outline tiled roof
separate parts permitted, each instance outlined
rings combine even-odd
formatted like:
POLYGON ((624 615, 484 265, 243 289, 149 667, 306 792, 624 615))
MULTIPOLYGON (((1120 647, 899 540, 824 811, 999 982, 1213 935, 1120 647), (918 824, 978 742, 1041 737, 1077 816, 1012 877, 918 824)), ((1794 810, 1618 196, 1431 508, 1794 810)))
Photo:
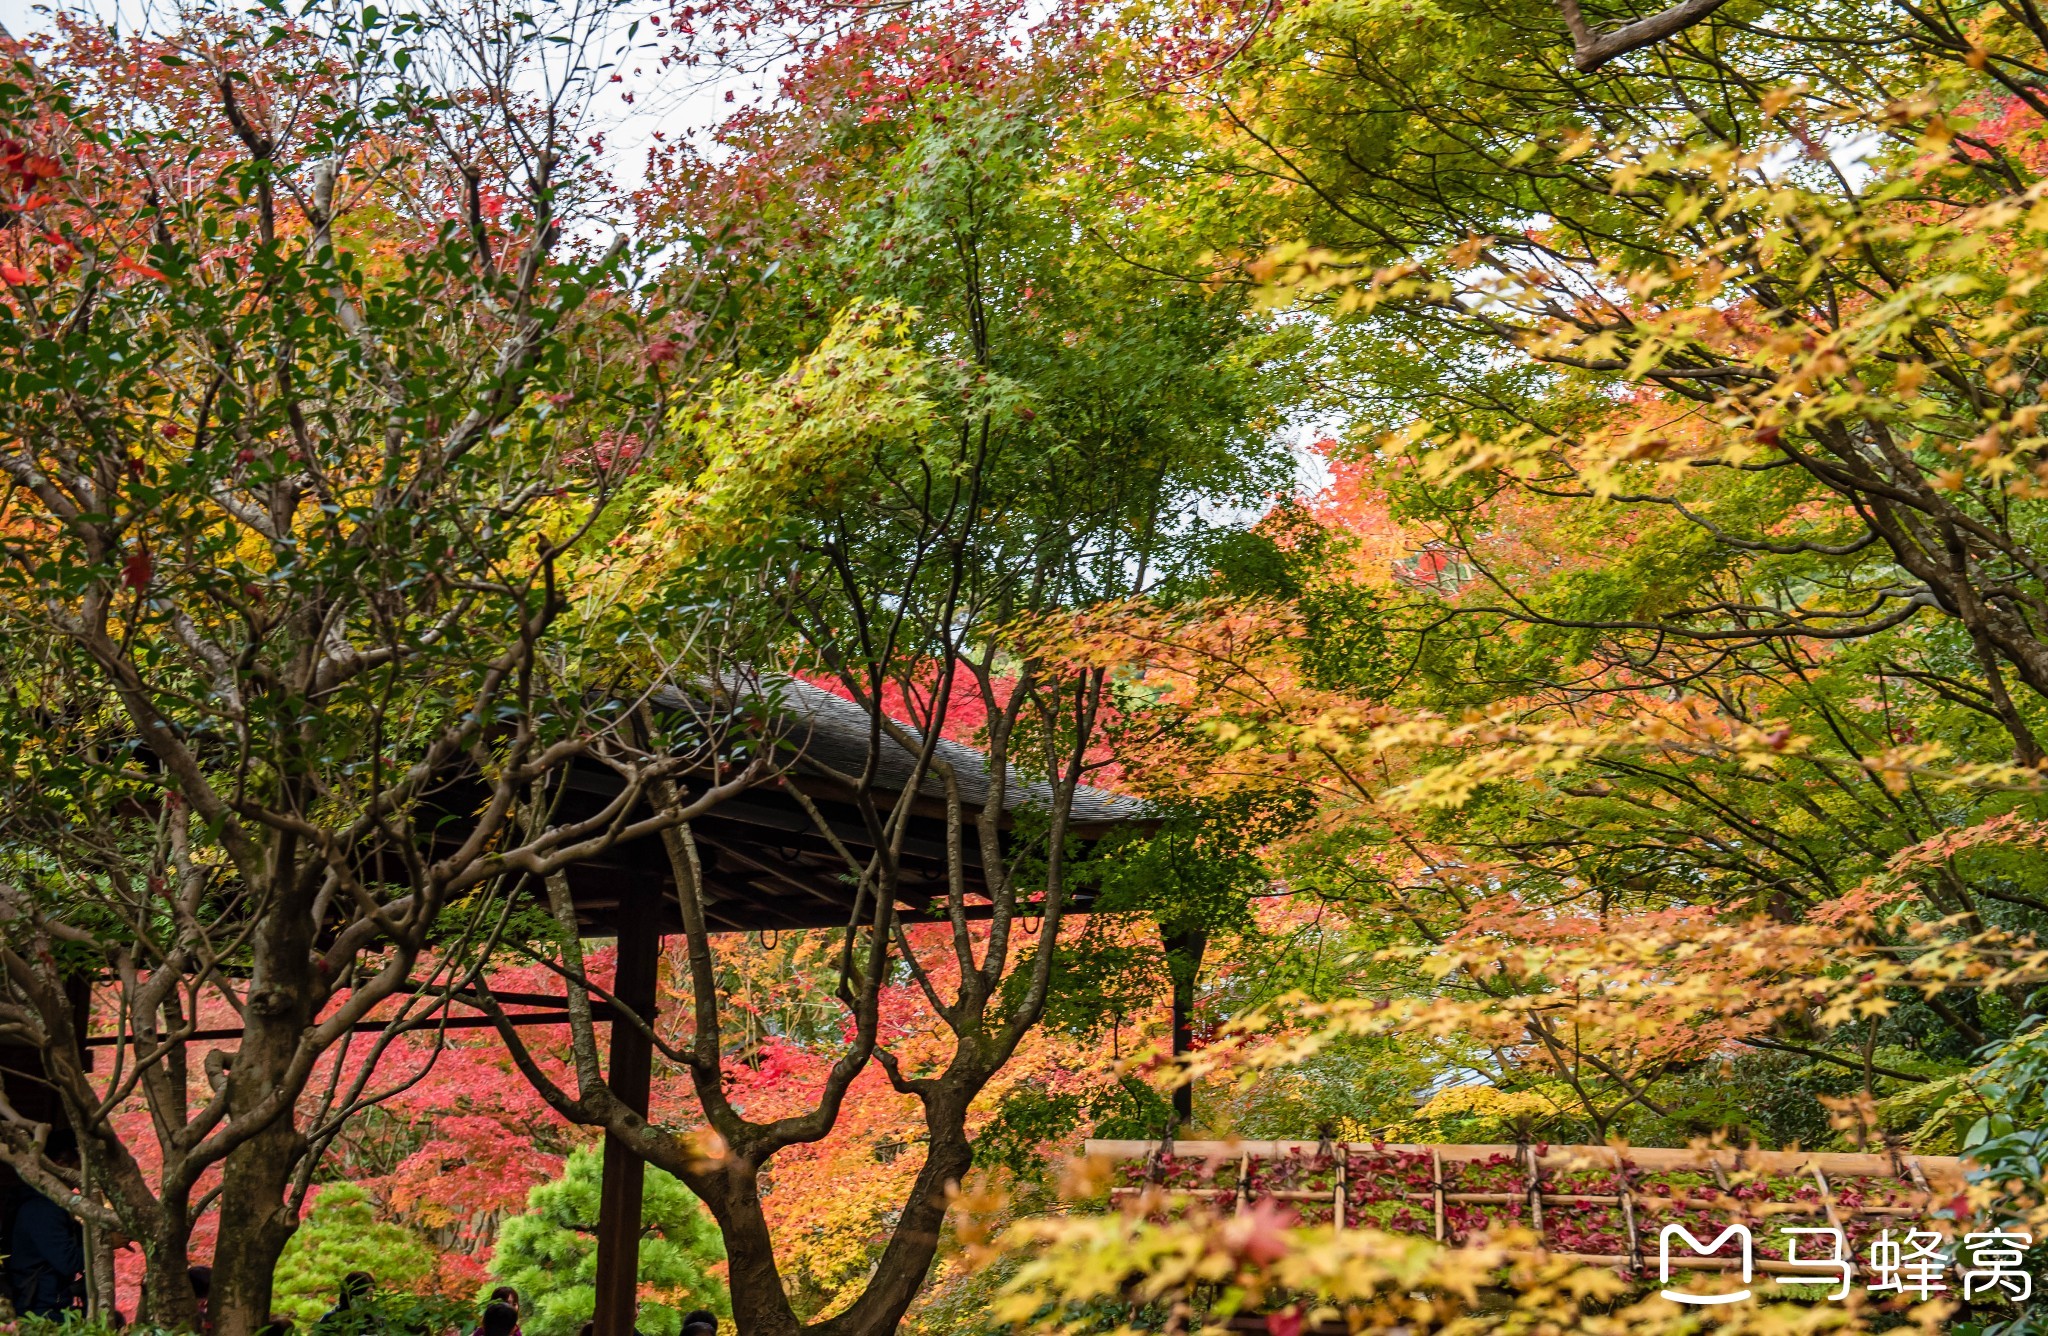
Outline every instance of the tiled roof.
MULTIPOLYGON (((779 732, 784 744, 796 753, 795 771, 827 779, 853 779, 863 771, 876 730, 864 707, 801 679, 782 677, 739 694, 767 701, 767 712, 783 721, 779 732)), ((1077 826, 1097 826, 1144 818, 1148 813, 1147 805, 1139 799, 1084 785, 1075 792, 1070 819, 1077 826)), ((941 737, 932 751, 955 771, 964 803, 977 811, 986 801, 990 785, 985 753, 965 744, 941 737)), ((876 787, 889 792, 900 792, 914 771, 917 757, 887 733, 880 734, 876 787)), ((1014 766, 1006 766, 1003 807, 1007 812, 1050 805, 1053 787, 1042 779, 1020 776, 1014 766)), ((931 766, 927 766, 918 791, 934 799, 944 798, 944 782, 931 766)))

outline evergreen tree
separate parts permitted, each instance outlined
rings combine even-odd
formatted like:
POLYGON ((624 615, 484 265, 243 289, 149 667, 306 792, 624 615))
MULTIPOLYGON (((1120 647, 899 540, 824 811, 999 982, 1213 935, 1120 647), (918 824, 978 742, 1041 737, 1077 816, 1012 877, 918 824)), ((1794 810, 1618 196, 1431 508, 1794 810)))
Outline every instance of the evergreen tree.
MULTIPOLYGON (((523 1336, 572 1336, 595 1312, 596 1233, 602 1172, 602 1154, 593 1147, 572 1152, 559 1179, 531 1190, 526 1213, 504 1221, 491 1264, 492 1274, 521 1291, 523 1336)), ((650 1165, 646 1170, 639 1261, 641 1300, 635 1326, 645 1336, 678 1336, 683 1313, 699 1308, 731 1312, 724 1280, 713 1270, 726 1256, 717 1229, 697 1198, 674 1176, 650 1165)))
POLYGON ((375 1276, 381 1291, 412 1292, 433 1278, 435 1258, 428 1241, 403 1225, 377 1219, 375 1204, 361 1187, 350 1184, 325 1185, 285 1248, 274 1274, 273 1289, 275 1312, 308 1326, 335 1304, 343 1275, 360 1270, 375 1276))

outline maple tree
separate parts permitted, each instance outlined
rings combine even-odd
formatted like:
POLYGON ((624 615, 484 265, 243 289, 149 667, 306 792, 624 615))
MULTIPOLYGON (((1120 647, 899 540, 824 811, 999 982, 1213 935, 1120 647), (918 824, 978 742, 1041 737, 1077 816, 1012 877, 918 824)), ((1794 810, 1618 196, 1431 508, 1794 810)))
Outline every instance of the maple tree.
MULTIPOLYGON (((859 854, 836 844, 859 909, 814 965, 827 971, 809 1057, 782 1080, 803 1099, 741 1100, 730 1084, 738 1067, 779 1061, 731 993, 730 940, 713 931, 700 898, 703 844, 688 823, 664 837, 687 948, 670 985, 679 1005, 656 1033, 659 1057, 692 1090, 700 1115, 682 1126, 641 1119, 604 1080, 590 1022, 576 1018, 572 1081, 541 1070, 509 1027, 503 1037, 550 1105, 676 1175, 706 1202, 725 1239, 736 1324, 745 1332, 893 1330, 930 1274, 950 1191, 970 1173, 975 1105, 1013 1061, 1050 1004, 1068 909, 1093 877, 1076 796, 1102 768, 1106 670, 1042 660, 1009 628, 1027 618, 1152 586, 1194 561, 1211 531, 1197 507, 1256 498, 1285 476, 1265 423, 1284 346, 1235 294, 1154 294, 1098 257, 1070 251, 1062 202, 1044 187, 1060 138, 1045 114, 1057 98, 1086 95, 1086 64, 1059 30, 1021 47, 1008 41, 1012 12, 968 5, 860 24, 789 71, 778 108, 740 117, 724 130, 732 156, 714 165, 673 154, 648 194, 671 213, 747 230, 777 279, 753 291, 736 367, 711 387, 674 459, 648 457, 642 504, 598 579, 689 582, 706 566, 771 565, 788 592, 789 635, 759 653, 859 708, 865 760, 814 759, 865 829, 859 854), (854 1285, 824 1267, 825 1307, 799 1314, 759 1183, 780 1158, 830 1138, 860 1080, 882 1081, 918 1114, 880 1249, 854 1285), (934 821, 942 871, 919 883, 904 873, 905 842, 918 819, 934 821), (905 897, 928 898, 941 927, 912 932, 896 916, 905 897), (934 746, 938 738, 972 739, 979 758, 934 746), (916 1023, 893 1010, 907 973, 916 1023), (888 774, 889 756, 908 758, 909 779, 888 774)), ((567 942, 560 964, 574 991, 584 965, 567 942)))
MULTIPOLYGON (((1193 229, 1220 252, 1188 282, 1251 281, 1329 329, 1328 377, 1351 396, 1321 506, 1270 514, 1194 603, 1113 606, 1047 634, 1081 661, 1137 665, 1161 727, 1127 769, 1216 793, 1296 792, 1314 799, 1314 819, 1268 852, 1274 870, 1384 925, 1342 997, 1258 1049, 1263 1073, 1348 1033, 1416 1035, 1460 1082, 1424 1104, 1412 1129, 1473 1127, 1568 1140, 1879 1137, 1926 1150, 1986 1149, 1972 1205, 2008 1222, 2038 1221, 2038 1171, 2019 1167, 2036 1113, 2042 895, 2029 832, 2040 814, 2037 373, 2040 119, 2009 73, 2040 55, 2040 33, 2016 10, 1810 10, 1763 24, 1725 10, 1590 79, 1571 72, 1532 8, 1290 6, 1236 63, 1170 84, 1105 132, 1133 146, 1119 181, 1143 193, 1164 268, 1193 229)), ((1071 1279, 1134 1267, 1174 1294, 1191 1281, 1300 1288, 1340 1307, 1379 1300, 1323 1234, 1150 1232, 1132 1210, 1118 1223, 1033 1231, 1050 1253, 1020 1281, 1018 1306, 1098 1302, 1106 1292, 1071 1279)), ((1615 1331, 1677 1319, 1651 1306, 1611 1314, 1615 1331)), ((1996 1330, 2032 1330, 2025 1312, 1984 1313, 1996 1330)), ((1195 1064, 1235 1062, 1235 1038, 1195 1064)))
POLYGON ((269 1321, 273 1274, 325 1153, 353 1116, 392 1092, 377 1060, 406 1032, 432 1025, 488 958, 525 880, 689 814, 630 815, 650 783, 711 753, 703 721, 684 719, 649 736, 618 727, 645 689, 703 665, 722 636, 716 604, 665 619, 676 638, 637 657, 584 658, 610 632, 571 610, 561 582, 563 552, 617 496, 606 442, 656 433, 692 362, 674 340, 716 312, 709 288, 649 281, 629 248, 566 241, 597 199, 577 120, 609 9, 506 20, 461 8, 306 14, 263 8, 198 12, 170 32, 133 34, 78 21, 11 55, 0 93, 7 212, 0 282, 0 466, 7 478, 0 586, 7 688, 0 1030, 40 1056, 54 1108, 7 1112, 0 1153, 30 1184, 100 1228, 140 1241, 151 1322, 191 1325, 190 1246, 200 1216, 215 1234, 212 1322, 236 1336, 269 1321), (549 780, 580 762, 618 775, 620 799, 588 821, 549 823, 535 801, 549 780), (45 1153, 53 1125, 76 1130, 83 1167, 45 1153))
MULTIPOLYGON (((1905 15, 1873 45, 1862 15, 1826 10, 1788 31, 1753 32, 1723 11, 1586 80, 1554 57, 1565 39, 1535 9, 1362 10, 1291 6, 1235 60, 1191 78, 1178 72, 1102 132, 1129 147, 1115 184, 1138 193, 1140 259, 1175 268, 1191 230, 1226 258, 1179 268, 1190 283, 1244 277, 1329 319, 1328 374, 1348 418, 1331 495, 1317 515, 1274 514, 1217 572, 1224 604, 1102 615, 1077 650, 1185 685, 1171 704, 1198 742, 1156 762, 1198 786, 1313 793, 1322 816, 1277 867, 1441 942, 1501 927, 1498 893, 1600 929, 1676 905, 1795 921, 1837 903, 1906 850, 2008 811, 2030 812, 2040 702, 2025 665, 2032 654, 2028 380, 2034 113, 1976 65, 1919 46, 1932 17, 1905 15), (1725 90, 1711 116, 1661 95, 1694 78, 1725 90)), ((1933 1086, 2026 1019, 2027 987, 1934 993, 1859 1038, 1780 1029, 1742 1042, 1848 1074, 1933 1086)), ((1911 893, 1919 914, 1958 916, 1960 929, 2032 927, 2043 902, 2033 878, 1984 847, 1933 863, 1911 893)), ((1988 6, 1972 36, 1995 70, 2035 39, 1988 6)), ((1595 1074, 1627 1107, 1631 1080, 1595 1074)), ((1661 1068, 1683 1086, 1692 1061, 1661 1068)))
MULTIPOLYGON (((523 1203, 566 1200, 600 1131, 688 1185, 716 1221, 743 1336, 1084 1324, 1140 1304, 1173 1329, 1267 1303, 1282 1335, 1321 1305, 1362 1329, 1666 1330, 1687 1320, 1617 1277, 1517 1261, 1509 1307, 1477 1302, 1505 1259, 1154 1197, 1094 1215, 1056 1212, 1046 1152, 1080 1133, 1893 1144, 1980 1157, 1958 1216, 2039 1223, 2048 605, 2040 540, 2041 69, 2048 36, 2025 5, 1770 8, 1737 0, 1622 12, 1563 3, 1015 5, 731 0, 670 7, 647 24, 666 64, 773 70, 773 94, 695 144, 658 136, 634 224, 692 257, 659 276, 587 244, 604 186, 576 107, 427 58, 442 19, 212 17, 170 46, 69 26, 20 73, 4 165, 15 221, 0 238, 18 396, 10 525, 10 867, 25 905, 0 1020, 50 1051, 98 1193, 68 1197, 144 1240, 157 1320, 187 1318, 173 1274, 218 1213, 231 1333, 255 1319, 280 1242, 319 1177, 361 1179, 414 1288, 467 1295, 541 1249, 523 1203), (663 678, 699 697, 828 694, 862 720, 862 759, 808 757, 875 851, 833 842, 858 908, 845 930, 766 936, 715 932, 702 897, 709 773, 807 802, 761 717, 675 723, 634 703, 663 678), (629 1109, 602 1072, 612 953, 580 942, 562 866, 622 837, 661 840, 683 925, 645 1022, 659 1057, 652 1107, 629 1109), (461 986, 530 991, 567 980, 570 1024, 467 1038, 406 1032, 461 986), (491 833, 443 863, 430 801, 393 767, 453 737, 491 833), (524 805, 570 762, 618 769, 625 792, 597 822, 548 832, 524 805), (64 983, 90 971, 125 1040, 111 1077, 84 1066, 64 983), (1099 841, 1074 830, 1088 784, 1146 799, 1145 819, 1099 841), (289 981, 296 1009, 265 1031, 250 978, 289 981), (932 881, 905 854, 916 823, 945 834, 932 881), (484 737, 476 683, 503 670, 502 730, 484 737), (392 891, 353 861, 423 848, 392 891), (233 1014, 252 1027, 240 1046, 175 1038, 233 1014), (726 305, 705 295, 723 264, 754 276, 726 305), (214 1105, 184 1107, 192 1067, 219 1078, 214 1105), (368 1047, 327 1053, 354 1020, 385 1026, 368 1047), (326 878, 318 913, 265 916, 326 878), (1328 431, 1305 462, 1289 438, 1306 421, 1328 431), (166 196, 161 142, 191 155, 166 196)), ((1726 1330, 1818 1329, 1818 1310, 1733 1306, 1726 1330)), ((52 1191, 64 1181, 17 1119, 4 1152, 52 1191)), ((1968 1319, 2025 1331, 2026 1314, 1984 1305, 1968 1319)), ((543 1321, 566 1330, 585 1301, 572 1287, 543 1321)), ((1908 1319, 1858 1306, 1844 1330, 1908 1319)))

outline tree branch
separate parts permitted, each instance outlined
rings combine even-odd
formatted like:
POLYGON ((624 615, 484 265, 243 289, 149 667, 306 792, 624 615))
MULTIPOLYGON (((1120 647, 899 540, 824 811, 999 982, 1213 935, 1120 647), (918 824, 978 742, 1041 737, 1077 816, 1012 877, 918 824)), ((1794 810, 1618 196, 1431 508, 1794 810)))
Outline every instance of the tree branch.
POLYGON ((1559 0, 1560 8, 1573 42, 1574 66, 1583 73, 1592 73, 1617 57, 1653 44, 1703 20, 1722 6, 1727 0, 1685 0, 1653 15, 1605 33, 1595 33, 1583 18, 1577 0, 1559 0))

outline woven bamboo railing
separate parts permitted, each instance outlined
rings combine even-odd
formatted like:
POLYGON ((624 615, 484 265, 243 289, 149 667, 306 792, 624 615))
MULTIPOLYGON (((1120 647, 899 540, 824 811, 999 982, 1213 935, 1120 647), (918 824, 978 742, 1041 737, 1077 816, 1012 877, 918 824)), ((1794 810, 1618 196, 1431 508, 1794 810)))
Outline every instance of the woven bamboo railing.
MULTIPOLYGON (((1735 1209, 1749 1216, 1806 1216, 1839 1227, 1850 1221, 1877 1225, 1923 1219, 1961 1190, 1965 1179, 1960 1159, 1898 1153, 1840 1153, 1517 1145, 1427 1145, 1277 1141, 1246 1142, 1089 1140, 1087 1154, 1152 1167, 1168 1154, 1182 1164, 1197 1160, 1238 1169, 1233 1187, 1175 1186, 1168 1190, 1197 1198, 1234 1199, 1233 1210, 1245 1211, 1257 1200, 1331 1206, 1334 1228, 1347 1228, 1346 1207, 1356 1185, 1345 1180, 1353 1156, 1428 1158, 1432 1176, 1428 1190, 1378 1193, 1427 1207, 1437 1242, 1452 1242, 1446 1211, 1453 1205, 1526 1205, 1530 1224, 1541 1234, 1545 1208, 1619 1208, 1626 1244, 1625 1254, 1552 1252, 1560 1260, 1638 1269, 1643 1267, 1642 1218, 1685 1209, 1735 1209), (1255 1162, 1312 1156, 1335 1174, 1327 1190, 1253 1189, 1255 1162), (1458 1191, 1449 1186, 1446 1170, 1462 1165, 1497 1166, 1503 1157, 1522 1166, 1522 1182, 1510 1191, 1458 1191), (1717 1187, 1704 1195, 1656 1196, 1636 1193, 1629 1184, 1640 1175, 1676 1173, 1707 1174, 1717 1187), (1808 1198, 1736 1201, 1731 1194, 1740 1181, 1798 1178, 1808 1198), (1561 1190, 1547 1180, 1553 1173, 1611 1171, 1617 1190, 1608 1192, 1561 1190), (1843 1202, 1843 1184, 1886 1189, 1884 1203, 1843 1202)), ((1758 1256, 1753 1267, 1767 1273, 1811 1275, 1810 1269, 1758 1256)), ((1739 1267, 1737 1258, 1687 1257, 1686 1269, 1711 1270, 1739 1267)), ((1156 1186, 1142 1181, 1112 1188, 1113 1196, 1130 1197, 1156 1186)))

